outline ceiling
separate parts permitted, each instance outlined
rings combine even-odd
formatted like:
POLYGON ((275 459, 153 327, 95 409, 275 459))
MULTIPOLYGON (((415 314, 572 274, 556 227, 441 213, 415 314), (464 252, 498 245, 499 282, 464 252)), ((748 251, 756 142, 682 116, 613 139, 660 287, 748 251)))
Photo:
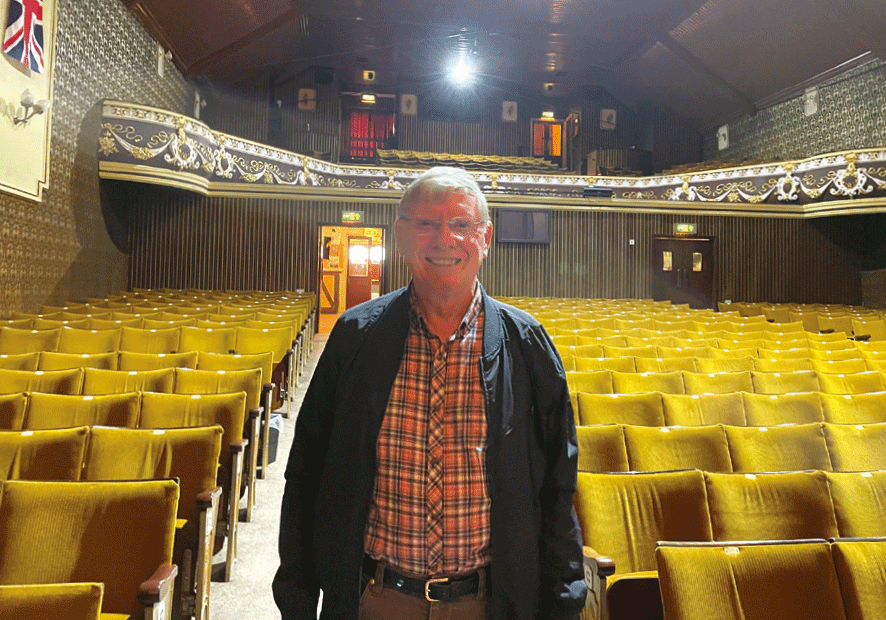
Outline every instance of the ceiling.
POLYGON ((588 87, 602 87, 627 106, 650 101, 669 108, 705 129, 796 96, 804 89, 867 59, 886 59, 886 15, 882 0, 561 0, 192 0, 122 0, 167 50, 186 77, 234 86, 258 71, 270 71, 278 83, 290 82, 311 66, 332 67, 350 89, 395 93, 410 81, 439 78, 448 59, 458 53, 477 59, 482 86, 515 85, 540 97, 568 97, 588 92, 588 87), (363 70, 375 71, 373 83, 363 80, 363 70))

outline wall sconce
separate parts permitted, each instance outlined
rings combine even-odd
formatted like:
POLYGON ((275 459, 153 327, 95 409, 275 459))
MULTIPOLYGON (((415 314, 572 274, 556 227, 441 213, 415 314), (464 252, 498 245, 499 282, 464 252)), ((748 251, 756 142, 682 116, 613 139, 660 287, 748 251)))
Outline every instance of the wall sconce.
POLYGON ((372 104, 376 103, 376 97, 374 94, 364 93, 361 97, 361 102, 365 104, 372 104))
POLYGON ((15 125, 26 123, 34 116, 45 113, 52 103, 45 99, 35 102, 33 95, 28 88, 21 95, 20 103, 22 107, 20 108, 13 119, 15 125))

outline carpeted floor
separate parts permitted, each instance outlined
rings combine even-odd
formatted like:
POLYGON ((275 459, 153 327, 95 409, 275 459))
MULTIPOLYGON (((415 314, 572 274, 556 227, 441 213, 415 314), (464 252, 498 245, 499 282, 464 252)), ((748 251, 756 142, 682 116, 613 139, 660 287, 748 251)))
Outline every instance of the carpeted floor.
POLYGON ((279 527, 280 505, 284 484, 283 474, 292 441, 295 419, 318 358, 329 334, 319 334, 315 337, 313 351, 300 379, 290 418, 283 418, 283 430, 279 438, 276 461, 269 466, 266 478, 256 481, 257 499, 252 522, 239 524, 238 553, 231 582, 222 582, 216 575, 223 575, 224 548, 214 557, 214 580, 211 586, 209 616, 211 620, 266 620, 279 619, 280 615, 274 603, 271 591, 271 581, 278 565, 277 542, 279 527))

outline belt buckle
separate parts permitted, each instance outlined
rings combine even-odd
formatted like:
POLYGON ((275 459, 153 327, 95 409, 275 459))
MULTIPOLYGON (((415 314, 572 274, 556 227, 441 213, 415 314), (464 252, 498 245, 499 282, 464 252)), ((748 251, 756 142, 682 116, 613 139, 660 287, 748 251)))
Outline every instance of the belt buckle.
POLYGON ((430 593, 430 588, 432 584, 439 583, 444 583, 449 581, 449 577, 444 577, 440 578, 433 578, 426 580, 425 585, 425 597, 427 601, 432 602, 441 602, 441 599, 435 599, 431 598, 430 593))

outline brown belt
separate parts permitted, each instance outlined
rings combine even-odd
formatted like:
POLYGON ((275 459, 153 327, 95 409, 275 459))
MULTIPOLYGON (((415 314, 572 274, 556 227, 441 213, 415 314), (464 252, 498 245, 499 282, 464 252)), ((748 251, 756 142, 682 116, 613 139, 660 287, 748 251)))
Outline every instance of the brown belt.
MULTIPOLYGON (((384 586, 392 588, 407 594, 422 596, 430 602, 449 602, 464 596, 479 593, 480 575, 478 570, 465 576, 422 579, 405 576, 385 566, 383 580, 384 586)), ((362 568, 364 575, 370 578, 375 578, 378 561, 365 554, 362 568)), ((485 571, 488 578, 488 566, 479 570, 485 571)))

